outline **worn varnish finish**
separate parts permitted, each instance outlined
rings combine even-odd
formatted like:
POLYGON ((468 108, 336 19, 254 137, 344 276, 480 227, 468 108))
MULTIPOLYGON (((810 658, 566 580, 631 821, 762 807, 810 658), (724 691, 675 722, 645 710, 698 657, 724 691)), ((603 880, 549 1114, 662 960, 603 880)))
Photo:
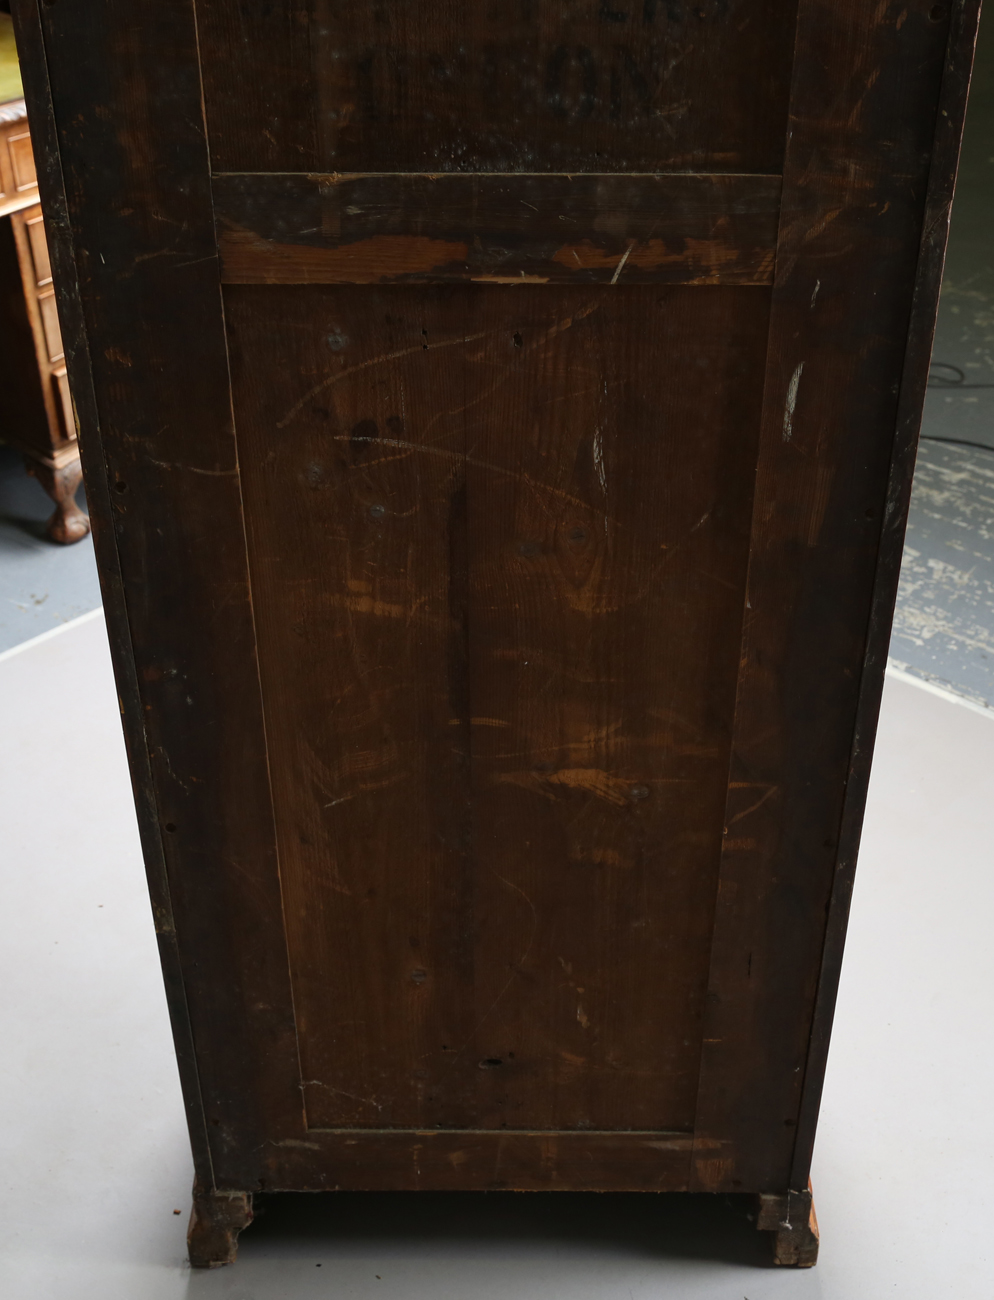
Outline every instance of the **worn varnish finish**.
POLYGON ((931 11, 898 25, 888 10, 810 1, 801 12, 767 366, 766 402, 758 468, 748 599, 726 825, 698 1123, 705 1137, 725 1133, 732 1115, 748 1123, 756 1139, 738 1154, 737 1177, 745 1184, 782 1184, 789 1175, 824 931, 824 910, 831 895, 873 582, 892 451, 892 438, 873 438, 868 431, 895 426, 945 47, 935 40, 931 11), (916 124, 906 120, 908 98, 931 108, 916 124))
POLYGON ((470 281, 488 283, 616 283, 771 284, 780 196, 780 176, 666 174, 642 175, 410 175, 323 176, 241 174, 216 176, 212 185, 225 283, 365 283, 470 281))
POLYGON ((16 4, 53 244, 126 726, 198 1169, 191 1252, 198 1265, 230 1260, 253 1191, 352 1187, 754 1191, 780 1263, 812 1264, 818 1243, 807 1177, 860 818, 977 6, 769 0, 622 5, 544 0, 467 7, 214 0, 163 6, 144 0, 16 4))
POLYGON ((701 171, 779 173, 782 164, 797 0, 485 0, 473 5, 369 0, 284 0, 280 3, 198 0, 197 13, 204 72, 204 94, 213 168, 219 172, 592 172, 701 171))
POLYGON ((713 304, 691 289, 574 289, 555 296, 536 286, 514 290, 227 289, 226 307, 288 937, 309 1125, 609 1128, 621 1109, 631 1126, 692 1130, 722 802, 727 774, 768 295, 753 289, 715 289, 713 304))

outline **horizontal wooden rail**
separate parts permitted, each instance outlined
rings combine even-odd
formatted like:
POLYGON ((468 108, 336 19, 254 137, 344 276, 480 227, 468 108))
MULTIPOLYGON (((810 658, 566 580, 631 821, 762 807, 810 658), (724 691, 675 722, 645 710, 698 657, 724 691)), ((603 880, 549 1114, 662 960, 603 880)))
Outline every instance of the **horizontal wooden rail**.
POLYGON ((624 283, 769 285, 772 281, 781 187, 780 176, 751 174, 363 174, 229 173, 212 179, 223 280, 228 283, 277 284, 336 283, 624 283))
POLYGON ((273 1188, 376 1190, 450 1190, 491 1189, 540 1190, 685 1191, 689 1186, 692 1153, 726 1171, 734 1154, 728 1144, 713 1140, 701 1146, 692 1135, 667 1132, 609 1131, 364 1130, 356 1129, 307 1129, 306 1137, 270 1142, 267 1154, 267 1183, 273 1188))

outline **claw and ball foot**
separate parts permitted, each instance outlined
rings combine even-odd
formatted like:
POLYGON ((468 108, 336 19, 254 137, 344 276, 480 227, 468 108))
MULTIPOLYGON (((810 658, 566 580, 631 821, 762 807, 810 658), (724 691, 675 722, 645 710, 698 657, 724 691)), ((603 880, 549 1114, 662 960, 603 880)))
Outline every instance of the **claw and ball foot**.
POLYGON ((819 1245, 819 1234, 810 1185, 805 1191, 790 1191, 785 1194, 759 1194, 757 1228, 774 1234, 774 1263, 781 1266, 812 1267, 817 1261, 819 1245))
POLYGON ((76 504, 75 496, 81 481, 82 473, 78 456, 62 466, 53 466, 26 457, 26 467, 29 474, 33 475, 55 503, 56 509, 46 525, 49 537, 59 544, 71 544, 80 540, 91 530, 88 516, 76 504))
POLYGON ((190 1265, 200 1268, 212 1268, 235 1262, 236 1254, 238 1234, 253 1221, 252 1194, 236 1191, 208 1190, 195 1183, 193 1194, 193 1205, 187 1237, 190 1265))

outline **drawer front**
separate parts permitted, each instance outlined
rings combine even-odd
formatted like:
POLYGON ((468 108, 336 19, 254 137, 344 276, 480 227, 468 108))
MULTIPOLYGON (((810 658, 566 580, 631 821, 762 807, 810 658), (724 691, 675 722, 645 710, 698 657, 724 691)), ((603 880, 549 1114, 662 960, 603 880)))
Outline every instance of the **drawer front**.
POLYGON ((0 216, 22 209, 37 198, 37 172, 22 100, 0 106, 0 216))
POLYGON ((7 137, 7 146, 15 188, 19 192, 37 188, 37 176, 30 136, 25 130, 7 137))

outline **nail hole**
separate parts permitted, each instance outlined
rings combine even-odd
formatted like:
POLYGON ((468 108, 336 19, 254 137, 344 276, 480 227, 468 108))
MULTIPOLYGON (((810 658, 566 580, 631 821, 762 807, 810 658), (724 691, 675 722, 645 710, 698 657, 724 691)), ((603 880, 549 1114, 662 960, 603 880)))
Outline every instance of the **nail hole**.
POLYGON ((165 830, 170 833, 175 833, 177 828, 175 824, 170 822, 165 824, 165 830))
POLYGON ((939 22, 946 16, 946 8, 942 5, 935 5, 930 11, 929 16, 932 22, 939 22))
POLYGON ((127 486, 125 482, 121 481, 117 481, 114 486, 117 492, 122 493, 127 490, 127 486))
POLYGON ((426 329, 422 329, 423 342, 422 345, 423 350, 428 350, 428 334, 426 329))
POLYGON ((648 787, 641 785, 636 785, 631 788, 630 793, 630 797, 635 801, 640 801, 646 799, 650 793, 648 787))
POLYGON ((371 507, 369 512, 372 517, 378 519, 384 517, 386 512, 384 507, 381 505, 375 505, 371 507))
POLYGON ((515 332, 513 336, 513 342, 515 347, 522 347, 522 337, 519 332, 515 332))

